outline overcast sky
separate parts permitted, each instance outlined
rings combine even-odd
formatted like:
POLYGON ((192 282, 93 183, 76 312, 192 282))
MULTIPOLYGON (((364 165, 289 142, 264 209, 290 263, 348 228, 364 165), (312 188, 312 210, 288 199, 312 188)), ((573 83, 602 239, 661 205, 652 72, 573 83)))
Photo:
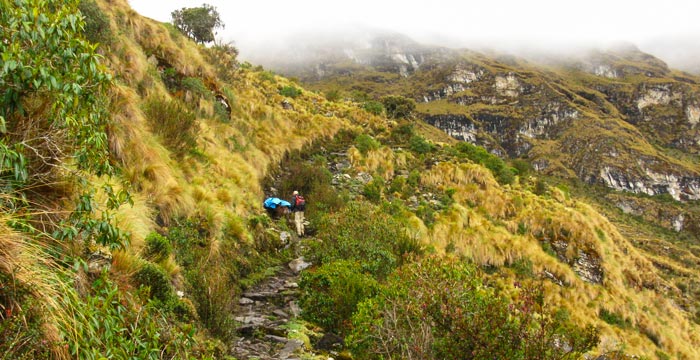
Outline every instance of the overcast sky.
POLYGON ((143 0, 128 0, 133 8, 141 14, 163 22, 170 21, 170 12, 183 7, 195 7, 207 3, 217 8, 226 27, 217 35, 225 40, 233 40, 243 56, 255 46, 276 43, 288 35, 302 31, 324 33, 333 29, 359 27, 377 28, 402 32, 422 42, 434 42, 437 38, 450 45, 488 44, 499 50, 523 47, 549 47, 554 49, 570 45, 604 46, 615 42, 630 42, 673 63, 673 57, 679 57, 691 62, 700 63, 695 57, 700 55, 700 0, 585 0, 581 1, 559 0, 480 0, 476 1, 414 0, 391 1, 369 0, 336 1, 328 0, 249 0, 243 1, 209 0, 175 0, 165 1, 143 0))

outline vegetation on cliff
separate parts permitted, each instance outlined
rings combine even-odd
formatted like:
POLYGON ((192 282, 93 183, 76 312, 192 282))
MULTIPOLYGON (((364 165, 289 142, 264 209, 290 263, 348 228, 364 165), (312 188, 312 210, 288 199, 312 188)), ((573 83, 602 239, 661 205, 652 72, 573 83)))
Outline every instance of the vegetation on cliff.
POLYGON ((345 346, 359 359, 378 353, 400 357, 450 358, 466 354, 474 358, 492 357, 493 351, 511 358, 575 358, 584 353, 697 357, 696 270, 676 265, 677 259, 640 251, 618 226, 563 188, 549 187, 522 163, 505 161, 476 146, 460 143, 410 117, 414 103, 404 98, 385 97, 381 103, 359 96, 355 102, 317 93, 262 68, 239 64, 233 46, 198 46, 172 26, 140 17, 123 0, 77 1, 19 0, 2 2, 1 24, 0 58, 2 222, 0 226, 0 349, 6 358, 227 358, 237 325, 232 313, 242 292, 292 256, 282 233, 289 228, 284 218, 275 219, 261 209, 262 200, 269 195, 284 197, 298 189, 309 199, 310 240, 305 238, 306 256, 315 266, 302 274, 300 302, 307 325, 345 336, 345 346), (678 272, 671 280, 658 269, 660 263, 678 272))

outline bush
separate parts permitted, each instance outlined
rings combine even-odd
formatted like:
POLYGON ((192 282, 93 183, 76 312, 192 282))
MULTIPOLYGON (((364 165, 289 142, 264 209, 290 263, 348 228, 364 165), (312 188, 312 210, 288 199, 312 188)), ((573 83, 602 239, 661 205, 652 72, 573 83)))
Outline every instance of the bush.
POLYGON ((186 77, 181 81, 181 85, 183 89, 192 93, 194 102, 198 102, 200 98, 209 99, 214 98, 210 90, 209 90, 201 79, 194 77, 186 77))
POLYGON ((597 344, 597 331, 591 328, 580 329, 569 323, 564 312, 553 314, 544 307, 541 289, 522 289, 513 301, 496 294, 494 290, 483 285, 481 277, 473 265, 432 257, 403 267, 390 277, 377 296, 361 303, 352 319, 353 329, 346 342, 357 359, 371 359, 390 355, 399 358, 482 359, 576 359, 597 344), (563 342, 569 346, 555 346, 563 342))
POLYGON ((364 195, 367 200, 377 205, 381 199, 382 192, 384 185, 384 180, 380 177, 374 177, 372 181, 368 182, 363 188, 362 194, 364 195))
POLYGON ((422 137, 417 135, 415 135, 410 138, 409 144, 409 148, 413 151, 419 154, 425 154, 432 151, 434 148, 434 146, 422 137))
POLYGON ((111 42, 112 36, 109 19, 101 10, 94 0, 81 0, 79 4, 79 10, 85 18, 84 34, 86 39, 93 43, 108 44, 111 42))
POLYGON ((367 102, 370 100, 370 96, 365 92, 360 90, 352 90, 350 94, 350 97, 353 101, 358 102, 367 102))
POLYGON ((396 142, 405 143, 409 142, 411 138, 415 135, 414 125, 405 121, 404 123, 398 126, 394 127, 391 131, 391 139, 396 142))
POLYGON ((355 146, 361 153, 366 155, 370 150, 378 150, 381 145, 377 140, 366 134, 360 134, 355 138, 354 143, 355 141, 355 146))
POLYGON ((152 233, 147 236, 145 240, 146 244, 144 254, 145 257, 151 261, 158 262, 168 258, 172 250, 169 240, 157 233, 152 233))
POLYGON ((396 119, 405 118, 409 118, 412 114, 415 109, 416 105, 415 101, 411 99, 406 98, 402 96, 395 96, 391 95, 389 96, 385 96, 380 99, 383 106, 386 111, 388 117, 396 119))
POLYGON ((385 111, 384 107, 381 102, 375 101, 367 101, 363 103, 362 108, 366 111, 373 114, 378 115, 382 115, 385 111))
POLYGON ((519 176, 523 176, 527 175, 533 171, 532 165, 527 161, 522 159, 516 159, 512 161, 512 166, 515 171, 519 176))
POLYGON ((380 279, 384 278, 394 270, 404 259, 405 251, 419 252, 419 246, 413 247, 408 245, 415 243, 415 239, 411 239, 405 232, 402 224, 368 202, 359 201, 350 203, 342 211, 326 216, 319 221, 318 227, 320 236, 323 241, 323 246, 319 247, 313 254, 314 260, 324 264, 339 260, 357 261, 361 264, 362 270, 380 279))
POLYGON ((507 165, 501 158, 488 152, 487 150, 482 147, 465 142, 461 142, 454 146, 459 154, 466 157, 476 163, 487 167, 493 174, 497 181, 501 184, 510 184, 514 181, 515 175, 515 170, 507 165))
POLYGON ((301 90, 293 86, 285 86, 278 92, 282 95, 286 97, 295 98, 302 94, 301 90))
POLYGON ((300 304, 304 310, 303 315, 306 319, 322 326, 327 330, 343 330, 346 322, 355 310, 358 303, 376 294, 378 289, 378 283, 370 276, 362 273, 362 267, 357 262, 340 260, 325 264, 314 270, 303 272, 299 285, 302 290, 300 304))
POLYGON ((340 91, 337 89, 334 89, 327 91, 325 94, 326 99, 329 101, 335 102, 341 100, 342 96, 340 91))
POLYGON ((168 276, 163 269, 152 263, 146 262, 134 275, 134 281, 141 287, 148 287, 150 290, 150 297, 158 300, 165 304, 175 297, 173 288, 171 284, 168 276))
POLYGON ((160 137, 166 147, 173 152, 175 156, 181 157, 196 147, 197 122, 195 114, 184 105, 177 100, 169 100, 153 97, 148 99, 144 105, 144 113, 152 126, 153 131, 160 137))
POLYGON ((67 347, 74 359, 101 359, 107 356, 117 359, 139 359, 172 358, 189 359, 198 354, 197 358, 212 359, 211 349, 196 349, 199 345, 194 336, 196 330, 190 325, 176 325, 169 321, 160 303, 150 302, 145 305, 136 303, 133 297, 124 296, 117 286, 106 278, 98 278, 91 286, 93 293, 86 296, 80 296, 74 293, 67 294, 63 299, 66 307, 75 308, 76 319, 70 323, 71 328, 62 330, 67 338, 67 347))

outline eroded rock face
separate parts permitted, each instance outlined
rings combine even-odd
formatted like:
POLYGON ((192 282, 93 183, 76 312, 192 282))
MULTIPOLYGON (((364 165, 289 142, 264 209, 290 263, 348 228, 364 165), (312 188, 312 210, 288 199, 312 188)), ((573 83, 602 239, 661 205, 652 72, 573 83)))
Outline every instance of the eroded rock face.
POLYGON ((598 254, 586 252, 582 250, 578 250, 577 255, 574 259, 567 258, 567 251, 570 245, 566 241, 558 240, 550 243, 559 260, 568 264, 572 267, 575 273, 584 281, 595 284, 602 284, 604 277, 604 271, 602 267, 600 258, 598 254))
POLYGON ((465 90, 464 84, 459 83, 453 83, 455 84, 450 84, 439 90, 435 91, 423 96, 423 101, 428 102, 435 101, 450 97, 452 95, 460 92, 465 90))
POLYGON ((503 96, 512 97, 518 97, 522 91, 521 85, 517 77, 514 73, 509 73, 505 75, 497 75, 495 78, 495 82, 494 86, 498 93, 503 96))
POLYGON ((572 108, 563 105, 557 102, 553 102, 546 105, 541 112, 541 116, 527 121, 519 130, 520 134, 530 138, 541 138, 550 139, 552 134, 551 128, 565 120, 576 119, 578 116, 578 111, 572 108))
POLYGON ((447 82, 467 84, 477 81, 481 80, 486 73, 484 69, 474 66, 458 64, 454 70, 447 78, 447 82))
POLYGON ((475 126, 465 115, 451 115, 441 115, 427 116, 424 120, 428 123, 444 131, 449 135, 456 139, 473 143, 476 141, 476 135, 477 131, 475 126))
POLYGON ((649 86, 642 90, 642 94, 637 100, 637 108, 641 110, 651 105, 667 105, 671 103, 672 100, 680 100, 681 94, 673 91, 671 85, 667 84, 663 84, 661 85, 657 85, 649 86))
MULTIPOLYGON (((700 178, 696 176, 686 175, 679 175, 671 173, 658 173, 649 169, 645 169, 645 176, 638 175, 636 176, 626 169, 621 169, 609 166, 604 166, 600 168, 600 180, 607 186, 616 190, 651 195, 669 194, 676 200, 695 200, 700 199, 700 178)), ((645 164, 640 163, 641 167, 645 164)))
POLYGON ((700 106, 694 104, 686 107, 686 114, 689 124, 690 122, 691 128, 695 128, 695 127, 700 121, 700 106))
POLYGON ((595 284, 602 284, 604 275, 604 272, 600 263, 600 259, 597 255, 589 254, 583 251, 579 250, 578 255, 573 265, 574 270, 584 281, 595 284))

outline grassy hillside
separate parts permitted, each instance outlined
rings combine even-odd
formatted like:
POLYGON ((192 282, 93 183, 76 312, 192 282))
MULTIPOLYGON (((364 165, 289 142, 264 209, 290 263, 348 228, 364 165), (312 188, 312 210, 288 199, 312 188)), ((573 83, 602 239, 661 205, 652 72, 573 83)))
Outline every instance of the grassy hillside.
MULTIPOLYGON (((516 358, 532 358, 534 349, 553 357, 566 350, 556 338, 579 350, 574 340, 587 338, 579 329, 597 327, 599 336, 590 354, 622 354, 693 359, 698 357, 696 249, 679 245, 666 253, 654 251, 668 241, 649 231, 616 225, 603 215, 614 210, 594 207, 559 188, 550 187, 530 173, 520 172, 481 148, 454 141, 430 126, 406 120, 392 120, 363 111, 361 102, 334 101, 264 69, 238 64, 232 46, 199 47, 171 26, 140 17, 122 0, 51 3, 58 19, 74 12, 78 5, 91 16, 83 35, 72 34, 70 20, 61 29, 76 38, 100 42, 95 68, 107 74, 102 92, 88 84, 83 88, 95 98, 75 100, 94 108, 70 107, 73 99, 62 97, 67 87, 31 81, 2 115, 7 135, 2 140, 2 218, 0 248, 0 347, 5 358, 226 358, 237 327, 232 315, 242 291, 292 256, 279 234, 291 227, 284 219, 273 219, 260 208, 265 196, 287 197, 294 188, 308 195, 312 238, 304 240, 306 255, 316 265, 301 277, 302 305, 310 329, 319 326, 346 336, 346 345, 357 358, 370 357, 375 345, 367 334, 397 335, 404 326, 428 329, 420 349, 407 349, 408 339, 395 345, 396 354, 444 358, 458 354, 474 339, 461 326, 477 322, 461 313, 471 293, 486 307, 474 310, 486 317, 499 313, 509 327, 484 340, 516 358), (411 318, 392 328, 386 315, 390 304, 422 314, 417 299, 443 299, 426 305, 426 314, 460 326, 443 328, 411 318), (325 314, 328 298, 348 306, 325 314), (55 112, 46 104, 60 100, 71 112, 55 112), (341 290, 325 284, 343 278, 341 290), (538 348, 521 347, 546 338, 538 348), (502 334, 514 334, 512 342, 503 340, 502 334), (408 297, 393 297, 410 289, 408 297)), ((3 34, 22 34, 17 18, 52 25, 40 17, 50 9, 43 2, 3 2, 3 34)), ((68 58, 63 68, 47 67, 62 85, 83 84, 69 76, 87 71, 79 60, 68 58)), ((2 58, 0 91, 18 89, 25 79, 2 58)), ((90 54, 89 44, 64 43, 65 47, 90 54)), ((61 53, 55 48, 31 55, 35 59, 61 53)), ((27 51, 3 45, 2 54, 27 51)))

